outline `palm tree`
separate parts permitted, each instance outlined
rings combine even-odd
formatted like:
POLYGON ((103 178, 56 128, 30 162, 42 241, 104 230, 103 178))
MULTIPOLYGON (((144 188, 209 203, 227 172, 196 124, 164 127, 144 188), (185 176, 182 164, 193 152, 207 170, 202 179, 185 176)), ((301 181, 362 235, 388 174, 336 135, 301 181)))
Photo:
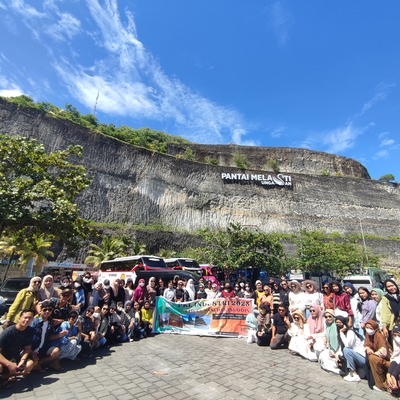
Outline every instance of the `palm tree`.
POLYGON ((136 240, 132 249, 134 255, 142 254, 146 254, 147 251, 146 246, 145 244, 140 243, 137 241, 136 240))
POLYGON ((14 257, 21 254, 22 241, 20 236, 16 235, 11 235, 9 236, 3 236, 0 241, 0 253, 8 257, 8 263, 3 277, 3 281, 6 279, 8 272, 14 257))
POLYGON ((115 258, 120 257, 126 256, 126 246, 124 242, 118 238, 114 236, 109 237, 104 235, 100 246, 93 244, 89 246, 93 248, 89 252, 90 256, 85 259, 85 264, 93 264, 94 268, 98 267, 102 261, 110 260, 115 258))
POLYGON ((47 249, 52 245, 52 241, 46 238, 41 235, 35 235, 28 239, 23 245, 21 249, 21 266, 26 268, 29 264, 29 260, 33 259, 33 268, 34 272, 40 272, 42 265, 48 263, 47 257, 54 257, 54 253, 47 249))
POLYGON ((176 254, 176 252, 172 250, 162 249, 160 249, 158 253, 158 256, 162 258, 171 258, 175 256, 176 254))

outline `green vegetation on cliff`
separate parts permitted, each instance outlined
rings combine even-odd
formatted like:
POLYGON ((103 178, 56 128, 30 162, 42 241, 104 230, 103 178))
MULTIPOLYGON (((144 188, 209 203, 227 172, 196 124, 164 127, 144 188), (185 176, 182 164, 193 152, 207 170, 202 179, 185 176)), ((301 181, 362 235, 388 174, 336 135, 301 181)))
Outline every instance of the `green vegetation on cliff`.
POLYGON ((3 99, 9 102, 17 104, 19 108, 22 107, 29 107, 39 109, 59 118, 69 120, 84 127, 117 139, 129 144, 146 148, 155 151, 163 153, 167 153, 167 148, 168 144, 190 144, 191 142, 181 137, 168 134, 164 132, 155 130, 148 128, 144 128, 134 129, 124 125, 117 127, 113 123, 107 124, 99 122, 96 116, 92 114, 81 114, 75 107, 70 104, 65 104, 65 109, 61 109, 47 102, 36 102, 31 98, 25 95, 3 99))

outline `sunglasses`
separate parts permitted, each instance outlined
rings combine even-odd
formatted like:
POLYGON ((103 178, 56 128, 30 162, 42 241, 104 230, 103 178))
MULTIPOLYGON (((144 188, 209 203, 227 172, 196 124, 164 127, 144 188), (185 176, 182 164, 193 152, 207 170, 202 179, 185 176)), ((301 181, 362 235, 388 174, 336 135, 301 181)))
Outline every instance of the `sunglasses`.
POLYGON ((283 309, 278 309, 278 312, 284 312, 287 310, 283 309))
POLYGON ((110 311, 115 311, 117 309, 115 308, 109 308, 110 311))
POLYGON ((314 309, 310 309, 310 312, 315 312, 315 310, 314 309))
POLYGON ((40 284, 41 283, 40 279, 39 281, 33 281, 33 284, 40 284))
POLYGON ((325 315, 324 318, 326 319, 330 319, 334 317, 330 315, 329 315, 325 315))
POLYGON ((51 312, 54 310, 51 308, 43 308, 42 311, 45 312, 51 312))
POLYGON ((107 307, 103 307, 102 310, 108 310, 108 308, 107 307))
POLYGON ((92 314, 95 312, 93 311, 87 310, 86 313, 88 314, 92 314))
POLYGON ((307 284, 306 287, 307 288, 311 288, 314 287, 310 284, 307 284))
POLYGON ((69 316, 69 319, 77 319, 77 316, 73 315, 75 316, 69 316))

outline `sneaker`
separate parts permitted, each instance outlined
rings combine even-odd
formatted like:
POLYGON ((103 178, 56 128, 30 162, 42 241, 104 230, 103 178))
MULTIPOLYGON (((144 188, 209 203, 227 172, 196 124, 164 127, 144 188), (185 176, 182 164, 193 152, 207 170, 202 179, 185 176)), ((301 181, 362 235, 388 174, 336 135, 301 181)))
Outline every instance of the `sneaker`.
POLYGON ((345 381, 350 382, 360 382, 361 380, 359 376, 357 375, 359 374, 349 374, 343 378, 345 381))
POLYGON ((382 390, 378 388, 378 387, 374 385, 373 387, 373 391, 374 390, 381 392, 382 392, 382 390))

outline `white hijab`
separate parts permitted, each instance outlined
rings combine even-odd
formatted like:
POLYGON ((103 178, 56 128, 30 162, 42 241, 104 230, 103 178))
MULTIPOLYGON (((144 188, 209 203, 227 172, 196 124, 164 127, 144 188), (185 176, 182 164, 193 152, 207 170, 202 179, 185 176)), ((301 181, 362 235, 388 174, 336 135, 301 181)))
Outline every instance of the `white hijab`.
POLYGON ((186 288, 185 288, 189 295, 189 297, 191 301, 195 300, 195 288, 193 279, 189 279, 187 283, 186 288))

